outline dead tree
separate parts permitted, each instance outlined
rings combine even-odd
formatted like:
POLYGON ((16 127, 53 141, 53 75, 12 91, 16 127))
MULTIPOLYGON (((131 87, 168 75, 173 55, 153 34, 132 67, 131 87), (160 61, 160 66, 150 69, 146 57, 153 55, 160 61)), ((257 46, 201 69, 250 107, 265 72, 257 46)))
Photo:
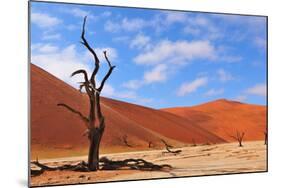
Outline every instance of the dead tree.
POLYGON ((268 139, 268 134, 266 130, 264 133, 264 145, 267 145, 268 139))
POLYGON ((102 80, 99 87, 96 84, 96 76, 99 70, 100 65, 100 61, 94 49, 90 46, 85 37, 85 26, 87 17, 85 17, 83 23, 81 38, 81 42, 89 51, 92 55, 95 63, 95 67, 92 73, 90 78, 85 70, 81 69, 76 71, 71 74, 72 77, 81 73, 84 77, 84 81, 80 83, 79 91, 84 88, 88 96, 90 105, 88 117, 85 117, 83 114, 67 105, 62 103, 58 104, 58 106, 64 107, 73 113, 79 116, 84 122, 87 128, 86 132, 88 136, 89 142, 88 164, 87 164, 90 171, 95 171, 99 169, 99 149, 101 140, 104 132, 105 126, 105 118, 102 113, 100 103, 100 95, 106 82, 110 76, 115 67, 111 65, 111 63, 108 58, 105 50, 103 53, 109 67, 108 71, 102 80))
POLYGON ((244 132, 240 133, 239 131, 236 131, 236 135, 235 136, 231 135, 231 137, 239 142, 239 147, 242 147, 243 146, 242 143, 245 133, 244 132))
POLYGON ((151 141, 148 142, 148 147, 151 148, 153 146, 151 141))
POLYGON ((169 148, 173 148, 173 146, 169 145, 165 140, 161 139, 161 140, 164 144, 168 153, 172 153, 176 155, 177 154, 181 153, 183 151, 181 150, 174 150, 174 151, 169 148))
POLYGON ((193 145, 192 144, 193 147, 197 146, 197 145, 194 139, 192 137, 192 141, 193 145))
POLYGON ((125 134, 122 138, 125 145, 129 147, 132 147, 128 142, 127 138, 129 137, 126 135, 125 134))

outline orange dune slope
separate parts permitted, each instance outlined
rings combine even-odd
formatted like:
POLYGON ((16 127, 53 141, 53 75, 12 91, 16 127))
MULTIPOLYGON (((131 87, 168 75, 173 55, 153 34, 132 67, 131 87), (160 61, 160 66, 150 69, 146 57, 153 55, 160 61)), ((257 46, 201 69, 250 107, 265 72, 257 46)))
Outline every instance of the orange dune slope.
MULTIPOLYGON (((67 150, 75 151, 86 150, 88 145, 88 139, 82 136, 86 128, 81 119, 76 115, 61 107, 56 106, 59 103, 64 103, 81 112, 86 116, 89 108, 88 99, 86 95, 81 93, 76 89, 72 87, 45 71, 35 65, 31 64, 31 121, 31 152, 34 157, 38 151, 46 151, 56 149, 56 151, 67 150)), ((225 140, 206 130, 197 125, 194 121, 163 111, 106 98, 102 98, 101 103, 102 111, 106 119, 106 127, 101 146, 102 151, 110 152, 117 148, 125 150, 148 149, 148 143, 151 142, 156 147, 164 147, 159 139, 164 139, 177 146, 186 143, 191 143, 193 138, 198 143, 218 143, 225 142, 225 140), (122 138, 126 134, 128 142, 133 147, 129 148, 124 143, 122 138)))
POLYGON ((266 129, 267 106, 248 104, 222 99, 218 100, 196 106, 190 107, 181 107, 162 109, 164 111, 172 113, 183 117, 192 122, 195 122, 198 126, 211 132, 223 139, 229 142, 235 141, 230 137, 236 135, 236 131, 241 132, 245 132, 244 140, 264 140, 264 132, 266 129))

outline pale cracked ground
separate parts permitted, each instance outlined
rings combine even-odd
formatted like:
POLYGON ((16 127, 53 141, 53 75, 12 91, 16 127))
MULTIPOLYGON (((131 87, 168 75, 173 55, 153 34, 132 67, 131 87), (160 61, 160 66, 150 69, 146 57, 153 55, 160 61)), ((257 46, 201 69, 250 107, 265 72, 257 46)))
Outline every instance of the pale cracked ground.
MULTIPOLYGON (((267 170, 266 155, 266 145, 263 144, 263 141, 253 141, 251 142, 244 142, 244 147, 238 147, 238 143, 234 143, 189 147, 179 148, 183 151, 178 155, 168 154, 162 154, 163 150, 143 151, 111 154, 101 155, 113 160, 122 160, 130 158, 141 158, 149 162, 160 165, 163 164, 170 164, 173 168, 169 171, 149 171, 127 170, 110 170, 94 172, 53 171, 45 172, 38 176, 31 178, 31 186, 67 184, 98 182, 112 181, 129 180, 142 179, 161 178, 187 176, 193 176, 219 174, 246 172, 259 172, 267 170)), ((87 156, 81 157, 65 158, 46 160, 40 160, 40 162, 49 166, 59 166, 65 164, 74 164, 87 159, 87 156)), ((32 164, 30 168, 35 168, 32 164)))

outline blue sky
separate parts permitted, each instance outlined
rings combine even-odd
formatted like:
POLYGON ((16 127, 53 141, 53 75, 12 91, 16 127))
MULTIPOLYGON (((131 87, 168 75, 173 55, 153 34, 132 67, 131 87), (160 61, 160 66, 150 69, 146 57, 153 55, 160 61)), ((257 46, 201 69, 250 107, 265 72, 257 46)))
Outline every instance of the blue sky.
POLYGON ((201 13, 124 8, 67 4, 60 4, 36 2, 31 2, 31 62, 42 68, 76 88, 79 88, 77 83, 83 79, 79 76, 71 78, 70 74, 78 69, 85 69, 90 75, 93 68, 94 63, 89 52, 79 43, 80 39, 83 17, 88 16, 86 27, 86 38, 99 56, 102 65, 97 78, 100 82, 108 68, 102 53, 103 50, 107 50, 108 56, 112 63, 117 66, 108 81, 102 93, 103 96, 156 108, 161 108, 179 106, 190 106, 222 98, 249 103, 266 105, 266 42, 266 18, 262 17, 201 13))

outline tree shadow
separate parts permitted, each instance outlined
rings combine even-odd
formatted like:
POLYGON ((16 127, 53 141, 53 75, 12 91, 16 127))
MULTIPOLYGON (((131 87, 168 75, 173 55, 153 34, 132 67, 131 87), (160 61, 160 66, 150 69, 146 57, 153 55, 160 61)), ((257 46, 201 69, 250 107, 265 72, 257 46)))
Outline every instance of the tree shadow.
MULTIPOLYGON (((160 165, 149 162, 143 159, 137 159, 131 158, 123 160, 114 160, 116 161, 111 160, 106 157, 102 157, 99 162, 100 167, 99 170, 131 170, 152 171, 170 171, 172 168, 172 166, 167 164, 160 165)), ((66 171, 66 170, 70 171, 87 172, 91 172, 89 171, 87 163, 83 161, 77 164, 72 165, 70 164, 66 164, 61 166, 53 167, 47 166, 41 163, 38 160, 30 162, 40 168, 37 170, 31 169, 31 176, 33 177, 38 176, 42 174, 46 171, 66 171)))
POLYGON ((172 169, 172 166, 167 164, 159 165, 147 161, 143 159, 136 159, 132 158, 123 160, 118 160, 114 161, 109 159, 105 157, 103 157, 100 159, 101 165, 101 170, 115 170, 130 169, 134 170, 151 171, 166 171, 172 169))

